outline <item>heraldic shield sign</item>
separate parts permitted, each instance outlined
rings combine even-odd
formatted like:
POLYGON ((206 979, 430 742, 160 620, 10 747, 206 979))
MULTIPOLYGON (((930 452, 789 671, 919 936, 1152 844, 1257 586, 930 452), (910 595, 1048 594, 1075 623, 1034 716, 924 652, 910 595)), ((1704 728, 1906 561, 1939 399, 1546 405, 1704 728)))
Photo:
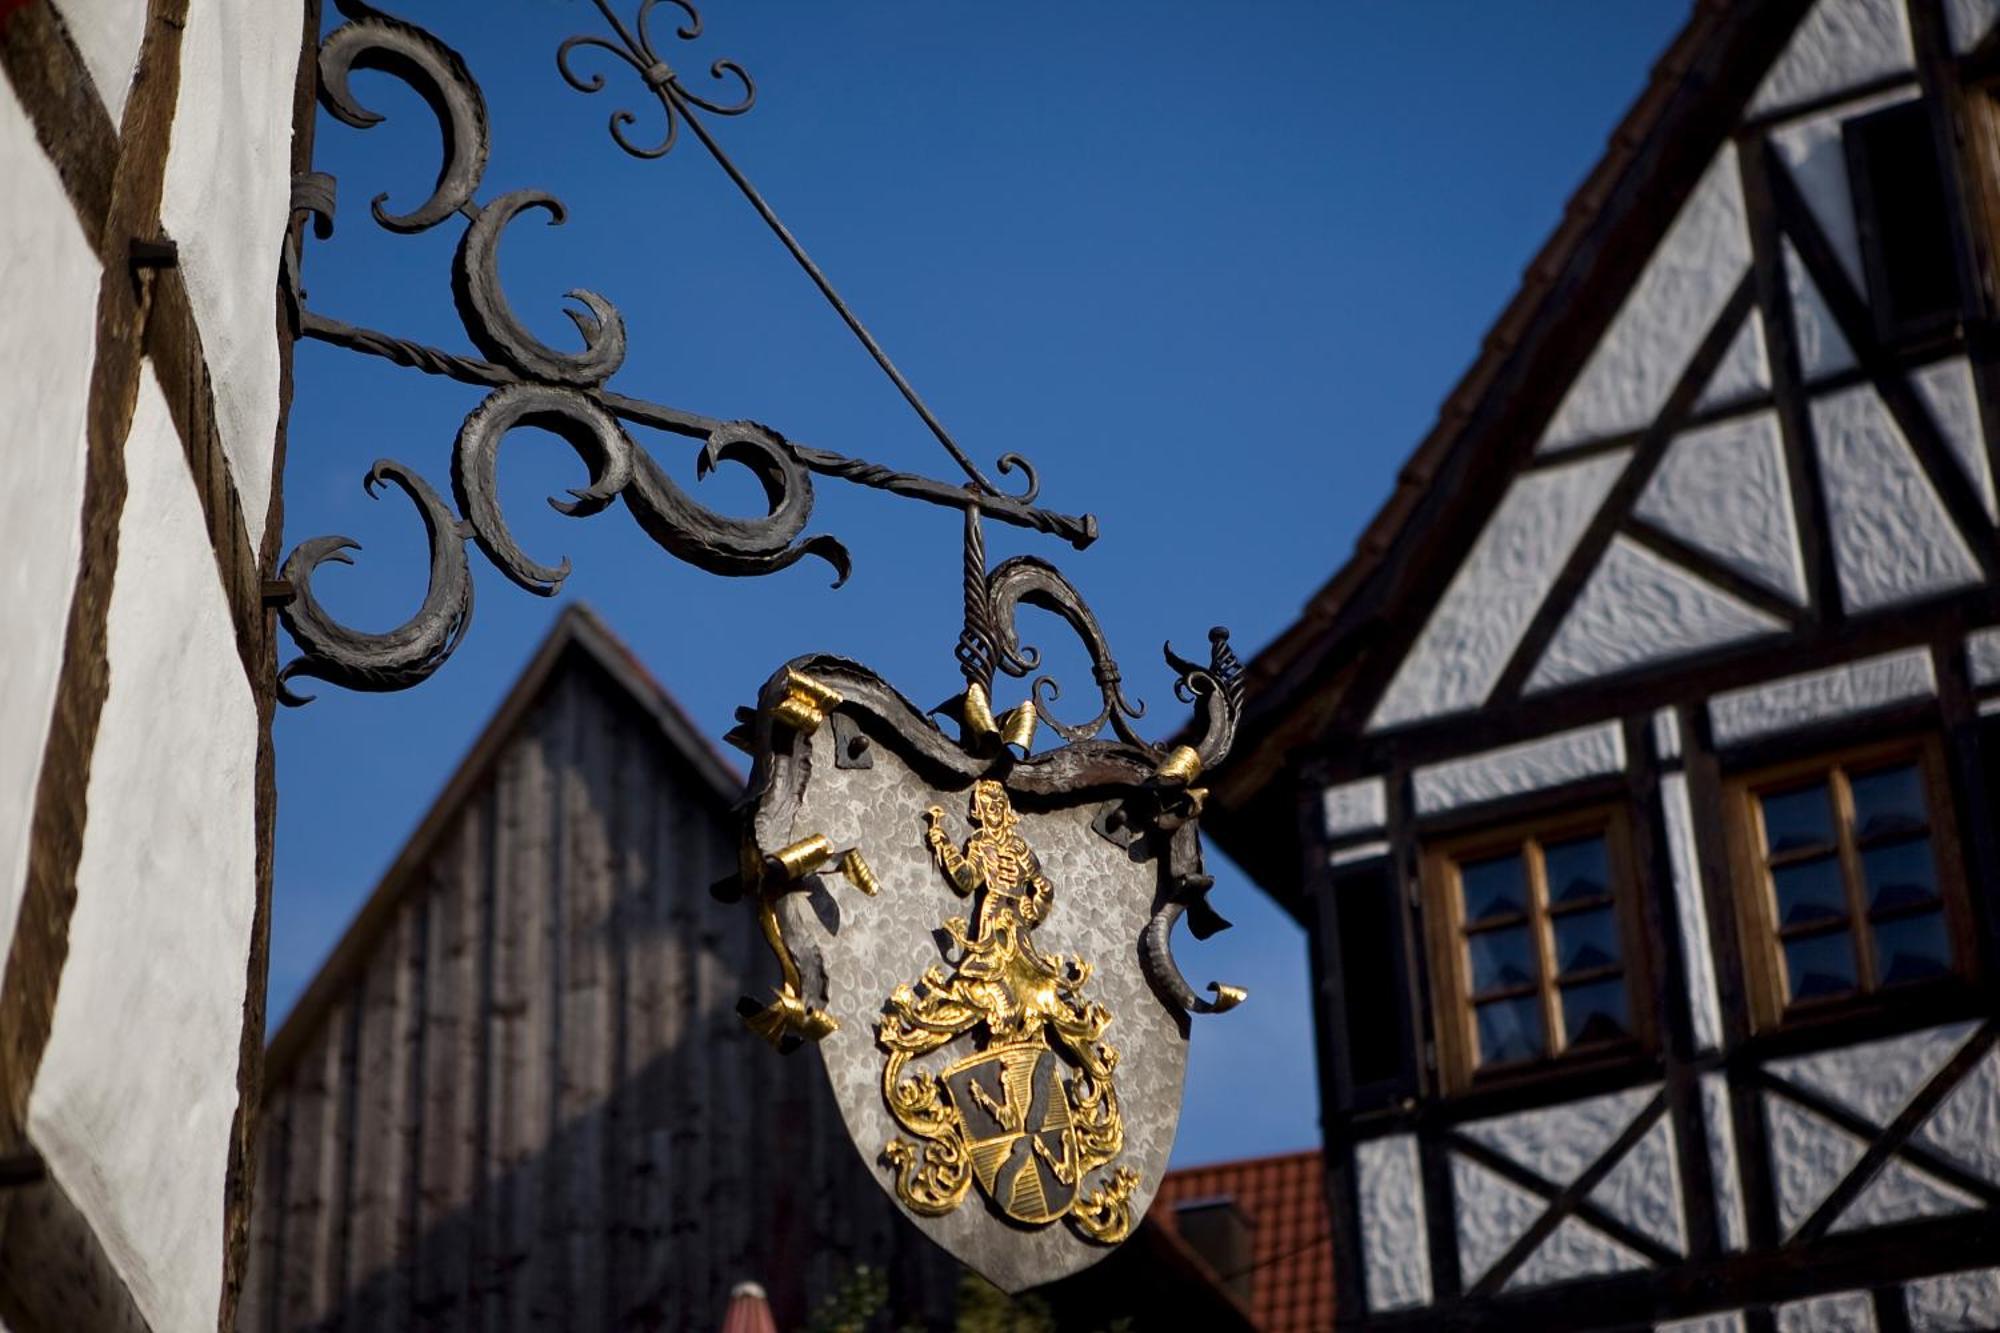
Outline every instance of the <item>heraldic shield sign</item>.
MULTIPOLYGON (((935 1241, 1009 1292, 1049 1281, 1092 1264, 1128 1236, 1158 1188, 1178 1124, 1190 1015, 1232 1008, 1244 992, 1218 983, 1197 994, 1174 964, 1169 936, 1183 914, 1199 938, 1227 925, 1208 906, 1196 823, 1204 794, 1198 776, 1226 754, 1241 706, 1240 666, 1219 629, 1203 665, 1168 654, 1180 696, 1198 706, 1199 738, 1168 748, 1141 741, 1096 621, 1068 581, 1046 562, 1019 556, 975 580, 959 660, 969 664, 967 691, 937 710, 957 725, 955 737, 863 665, 829 655, 798 658, 772 677, 732 738, 754 755, 741 876, 729 886, 754 904, 783 973, 775 998, 742 1004, 747 1021, 782 1051, 816 1043, 851 1138, 901 1209, 935 1241), (1098 718, 1080 728, 1059 724, 1044 706, 1042 681, 1016 709, 994 717, 983 664, 1025 676, 1038 659, 1014 637, 1014 612, 1023 601, 1061 614, 1089 647, 1104 700, 1098 718), (1037 751, 1033 741, 1045 721, 1062 744, 1037 751)), ((968 564, 982 568, 976 510, 968 514, 968 564)))

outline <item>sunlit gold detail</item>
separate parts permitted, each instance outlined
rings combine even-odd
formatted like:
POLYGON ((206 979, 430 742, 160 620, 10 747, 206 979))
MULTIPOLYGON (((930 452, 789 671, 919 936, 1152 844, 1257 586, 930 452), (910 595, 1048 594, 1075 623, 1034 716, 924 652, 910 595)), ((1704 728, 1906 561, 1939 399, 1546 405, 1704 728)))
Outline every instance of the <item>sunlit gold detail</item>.
POLYGON ((1026 754, 1030 750, 1038 722, 1038 715, 1032 702, 1024 702, 1008 712, 998 720, 1004 744, 1016 747, 1026 754))
POLYGON ((1184 785, 1193 782, 1202 772, 1202 762, 1197 752, 1187 745, 1177 745, 1155 769, 1155 776, 1162 780, 1176 782, 1184 785))
POLYGON ((840 856, 839 867, 841 872, 857 890, 870 897, 876 896, 880 888, 879 882, 857 847, 846 851, 840 856))
POLYGON ((783 847, 770 855, 770 860, 776 863, 784 880, 795 881, 813 873, 835 857, 835 851, 830 841, 822 834, 815 834, 783 847))
POLYGON ((999 729, 991 710, 990 699, 985 686, 977 682, 969 684, 963 699, 963 712, 966 728, 966 739, 996 734, 999 729))
POLYGON ((774 720, 804 735, 811 735, 824 723, 826 713, 843 702, 843 696, 820 681, 796 670, 788 669, 785 676, 786 695, 773 709, 774 720))
POLYGON ((1235 1008, 1247 998, 1247 989, 1226 983, 1211 982, 1208 987, 1214 996, 1212 1012, 1219 1013, 1235 1008))
POLYGON ((975 898, 971 933, 963 916, 942 925, 959 952, 950 972, 935 964, 913 985, 898 985, 886 1001, 877 1036, 889 1053, 883 1072, 883 1095, 896 1121, 916 1142, 898 1136, 885 1145, 883 1156, 896 1170, 896 1194, 912 1212, 935 1217, 957 1209, 975 1182, 1001 1212, 1025 1225, 1046 1225, 1064 1217, 1086 1238, 1113 1245, 1129 1235, 1138 1174, 1118 1165, 1087 1185, 1089 1174, 1111 1165, 1123 1151, 1125 1131, 1113 1079, 1119 1052, 1103 1039, 1113 1014, 1080 994, 1093 969, 1081 958, 1043 955, 1032 936, 1053 906, 1053 887, 1018 828, 1018 817, 1001 783, 976 781, 969 806, 976 830, 961 848, 952 843, 941 806, 924 811, 925 843, 956 893, 975 898), (983 1035, 984 1047, 937 1070, 908 1070, 910 1062, 975 1032, 983 1035), (1028 1124, 1038 1080, 1044 1092, 1040 1123, 1028 1124), (968 1123, 968 1112, 992 1126, 983 1134, 968 1123))

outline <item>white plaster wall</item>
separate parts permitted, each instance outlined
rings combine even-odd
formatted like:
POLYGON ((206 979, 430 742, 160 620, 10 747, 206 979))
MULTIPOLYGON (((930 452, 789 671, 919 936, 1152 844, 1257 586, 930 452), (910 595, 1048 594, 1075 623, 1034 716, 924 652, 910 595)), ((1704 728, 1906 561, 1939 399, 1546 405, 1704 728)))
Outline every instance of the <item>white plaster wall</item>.
POLYGON ((1788 1236, 1804 1223, 1858 1162, 1866 1146, 1860 1140, 1817 1115, 1776 1094, 1767 1092, 1764 1097, 1767 1140, 1781 1229, 1788 1236))
POLYGON ((1957 356, 1917 370, 1911 379, 1945 442, 1973 484, 1991 520, 1997 517, 1995 487, 1987 446, 1981 427, 1972 373, 1967 358, 1957 356))
POLYGON ((211 374, 218 431, 240 500, 252 550, 259 545, 268 510, 278 409, 279 360, 275 334, 277 280, 290 196, 291 108, 303 27, 301 0, 206 0, 191 6, 183 36, 180 88, 162 201, 162 223, 179 244, 180 262, 211 374))
POLYGON ((1554 1106, 1461 1124, 1461 1132, 1556 1185, 1567 1186, 1603 1153, 1661 1088, 1655 1084, 1554 1106))
POLYGON ((1514 1291, 1584 1278, 1637 1270, 1648 1266, 1643 1257, 1573 1216, 1564 1218, 1543 1242, 1534 1249, 1503 1285, 1503 1290, 1514 1291))
POLYGON ((1765 393, 1771 389, 1770 370, 1760 311, 1752 309, 1731 342, 1718 366, 1696 400, 1697 410, 1712 408, 1765 393))
POLYGON ((1766 411, 1721 422, 1677 437, 1662 458, 1660 466, 1635 504, 1635 512, 1744 575, 1803 606, 1806 600, 1805 574, 1776 414, 1766 411))
POLYGON ((1784 266, 1793 318, 1795 343, 1803 376, 1809 383, 1851 369, 1857 365, 1852 350, 1838 326, 1825 300, 1790 240, 1783 242, 1784 266))
POLYGON ((123 552, 108 611, 110 677, 88 786, 89 820, 77 874, 78 894, 50 1038, 29 1103, 29 1132, 53 1173, 89 1220, 156 1333, 211 1333, 216 1324, 223 1254, 223 1191, 255 891, 254 777, 258 724, 201 510, 165 401, 148 366, 126 450, 130 493, 119 532, 123 552))
POLYGON ((1955 1333, 1960 1330, 1989 1330, 2000 1325, 2000 1269, 1986 1268, 1913 1281, 1905 1286, 1905 1303, 1912 1333, 1955 1333))
POLYGON ((1851 662, 1824 671, 1810 672, 1714 696, 1709 706, 1714 741, 1724 746, 1866 712, 1916 698, 1931 697, 1936 691, 1934 668, 1928 649, 1916 648, 1851 662))
POLYGON ((1662 763, 1678 762, 1682 755, 1682 736, 1677 712, 1672 707, 1655 710, 1652 720, 1653 740, 1657 756, 1662 763))
POLYGON ((1843 604, 1850 610, 1869 610, 1980 582, 1979 567, 1917 460, 1872 386, 1863 385, 1812 400, 1811 416, 1817 443, 1843 604))
POLYGON ((1834 1294, 1776 1306, 1776 1321, 1779 1333, 1876 1333, 1872 1301, 1868 1293, 1859 1291, 1834 1294))
POLYGON ((1725 1311, 1654 1325, 1654 1333, 1743 1333, 1745 1327, 1741 1311, 1725 1311))
POLYGON ((1942 1216, 1979 1207, 1979 1200, 1899 1159, 1890 1158, 1830 1228, 1835 1232, 1857 1231, 1927 1217, 1942 1216))
POLYGON ((1911 42, 1902 0, 1819 0, 1805 17, 1755 93, 1749 110, 1755 114, 1829 95, 1882 76, 1911 68, 1911 42))
POLYGON ((2000 1048, 1990 1050, 1917 1130, 1917 1139, 1991 1181, 2000 1185, 2000 1048))
POLYGON ((1385 693, 1368 725, 1371 730, 1472 708, 1485 700, 1574 546, 1631 455, 1627 449, 1521 476, 1512 483, 1385 693))
POLYGON ((1546 1210, 1546 1202, 1485 1167, 1455 1153, 1451 1159, 1456 1232, 1461 1279, 1467 1287, 1477 1282, 1546 1210))
POLYGON ((1386 824, 1386 791, 1382 778, 1366 778, 1328 788, 1323 797, 1326 831, 1329 837, 1337 837, 1378 830, 1386 824))
POLYGON ((94 359, 99 264, 9 82, 0 76, 0 304, 11 314, 0 322, 0 453, 6 459, 7 483, 0 487, 0 528, 8 550, 0 569, 0 785, 0 948, 12 938, 26 868, 28 831, 65 641, 65 628, 79 560, 87 395, 94 359))
POLYGON ((1704 1128, 1709 1148, 1710 1165, 1721 1241, 1724 1251, 1739 1253, 1747 1247, 1747 1231, 1728 1087, 1722 1074, 1701 1073, 1698 1082, 1704 1128))
POLYGON ((120 124, 146 29, 147 0, 52 0, 84 61, 114 127, 120 124))
POLYGON ((1677 1253, 1686 1253, 1686 1236, 1674 1133, 1670 1117, 1661 1116, 1589 1194, 1590 1201, 1615 1218, 1677 1253))
POLYGON ((1660 800, 1672 877, 1675 913, 1683 948, 1684 977, 1690 1006, 1693 1034, 1697 1051, 1718 1050, 1722 1039, 1720 1003, 1689 793, 1684 773, 1665 773, 1660 780, 1660 800))
POLYGON ((1798 186, 1812 214, 1836 252, 1855 291, 1866 296, 1868 289, 1862 261, 1856 214, 1851 193, 1841 126, 1847 120, 1919 96, 1915 86, 1848 103, 1827 112, 1785 125, 1771 133, 1772 146, 1798 186))
POLYGON ((1957 1053, 1978 1026, 1967 1021, 1788 1059, 1768 1062, 1767 1071, 1827 1098, 1879 1126, 1887 1126, 1919 1090, 1957 1053))
POLYGON ((1945 0, 1945 9, 1953 50, 1959 52, 1970 51, 1990 31, 1996 18, 2000 18, 2000 0, 1945 0))
POLYGON ((1415 770, 1412 779, 1413 800, 1418 814, 1429 814, 1561 785, 1595 775, 1622 771, 1626 761, 1622 728, 1614 721, 1415 770))
POLYGON ((1614 539, 1567 614, 1525 687, 1531 694, 1783 631, 1783 623, 1621 536, 1614 539))
POLYGON ((1550 421, 1537 448, 1545 450, 1641 428, 1654 419, 1749 265, 1750 250, 1734 146, 1726 145, 1705 172, 1550 421))
POLYGON ((1356 1148, 1357 1186, 1360 1207, 1367 1309, 1376 1313, 1427 1304, 1433 1299, 1426 1222, 1417 1145, 1413 1135, 1401 1134, 1361 1142, 1356 1148))
POLYGON ((2000 681, 2000 628, 1991 628, 1973 632, 1967 636, 1966 649, 1969 673, 1973 684, 1983 687, 2000 681))

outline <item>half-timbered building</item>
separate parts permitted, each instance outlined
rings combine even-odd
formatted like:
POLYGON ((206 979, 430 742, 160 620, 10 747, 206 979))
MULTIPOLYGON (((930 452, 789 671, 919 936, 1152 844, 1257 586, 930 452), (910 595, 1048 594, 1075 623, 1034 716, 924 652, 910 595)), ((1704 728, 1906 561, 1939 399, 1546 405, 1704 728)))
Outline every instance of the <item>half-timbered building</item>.
POLYGON ((1345 1326, 1917 1330, 2000 1327, 2000 935, 2000 546, 1994 478, 2000 423, 1994 316, 2000 213, 2000 7, 1987 0, 1769 0, 1697 6, 1346 566, 1251 668, 1246 742, 1215 788, 1220 840, 1310 926, 1340 1319, 1345 1326))

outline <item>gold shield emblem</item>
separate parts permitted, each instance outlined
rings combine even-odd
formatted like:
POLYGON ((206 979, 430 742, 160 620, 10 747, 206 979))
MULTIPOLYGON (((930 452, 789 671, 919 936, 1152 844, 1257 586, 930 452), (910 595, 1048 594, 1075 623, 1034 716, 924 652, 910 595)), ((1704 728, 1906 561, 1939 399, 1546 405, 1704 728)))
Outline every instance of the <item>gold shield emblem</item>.
POLYGON ((883 1073, 883 1094, 898 1124, 919 1142, 892 1138, 882 1153, 897 1170, 897 1195, 912 1211, 935 1216, 959 1207, 974 1180, 998 1209, 1017 1222, 1038 1227, 1066 1217, 1085 1237, 1113 1245, 1129 1234, 1136 1172, 1113 1163, 1123 1149, 1125 1132, 1113 1077, 1119 1053, 1105 1038, 1114 1016, 1082 995, 1092 969, 1085 959, 1044 955, 1033 932, 1055 907, 1055 890, 1023 837, 1005 787, 984 778, 973 784, 970 811, 975 828, 961 849, 945 831, 942 807, 925 810, 925 838, 937 866, 959 894, 975 896, 973 926, 956 916, 942 925, 957 951, 950 972, 932 966, 916 984, 896 987, 885 1006, 877 1037, 889 1054, 883 1073), (907 1072, 910 1062, 970 1036, 984 1047, 939 1073, 907 1072))

